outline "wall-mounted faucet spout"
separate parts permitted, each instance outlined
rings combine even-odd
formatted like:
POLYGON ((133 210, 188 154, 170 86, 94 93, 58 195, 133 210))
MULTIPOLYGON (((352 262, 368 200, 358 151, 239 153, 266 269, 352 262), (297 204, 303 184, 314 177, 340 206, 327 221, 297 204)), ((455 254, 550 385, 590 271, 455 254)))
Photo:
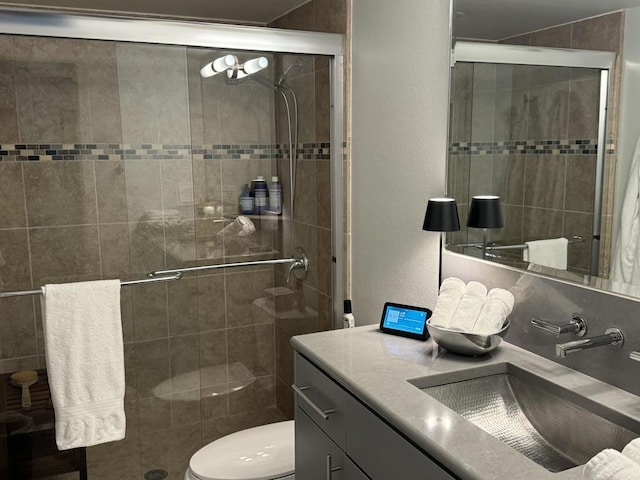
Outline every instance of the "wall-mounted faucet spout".
POLYGON ((606 330, 603 335, 596 336, 579 340, 558 344, 556 344, 556 356, 562 358, 566 357, 568 354, 596 347, 609 345, 617 349, 621 348, 624 342, 624 337, 622 331, 617 328, 611 328, 606 330))

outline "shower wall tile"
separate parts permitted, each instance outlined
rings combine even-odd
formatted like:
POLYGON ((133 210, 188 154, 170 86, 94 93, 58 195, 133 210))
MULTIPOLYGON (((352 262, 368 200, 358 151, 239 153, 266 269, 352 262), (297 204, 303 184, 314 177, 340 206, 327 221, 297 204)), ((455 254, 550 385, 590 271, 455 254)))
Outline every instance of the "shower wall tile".
MULTIPOLYGON (((294 245, 303 249, 307 256, 309 261, 309 269, 307 273, 307 277, 304 280, 304 284, 317 289, 318 283, 318 245, 317 226, 307 224, 299 222, 294 222, 294 245)), ((291 277, 296 277, 293 273, 291 277)))
POLYGON ((165 265, 164 238, 164 230, 161 222, 138 222, 138 223, 128 223, 129 232, 130 252, 130 268, 131 272, 139 275, 148 273, 155 270, 164 269, 165 265))
POLYGON ((313 31, 315 26, 314 21, 314 5, 315 1, 311 2, 308 2, 285 15, 277 19, 269 25, 270 27, 288 29, 295 29, 300 30, 313 31))
POLYGON ((101 275, 100 268, 98 230, 97 226, 67 226, 63 227, 29 228, 33 282, 36 287, 47 283, 60 283, 74 281, 85 281, 99 279, 101 275))
POLYGON ((273 374, 275 365, 274 358, 274 324, 262 324, 253 326, 228 329, 228 359, 229 365, 238 364, 241 368, 236 368, 230 371, 229 382, 240 381, 273 374))
POLYGON ((128 223, 120 224, 103 224, 99 225, 100 250, 100 255, 102 274, 103 278, 127 278, 130 274, 131 270, 130 263, 130 251, 129 230, 128 223))
POLYGON ((29 252, 28 237, 28 233, 27 229, 14 229, 10 230, 0 230, 0 290, 13 290, 30 289, 32 285, 29 252))
POLYGON ((560 83, 531 87, 529 91, 528 106, 528 113, 529 119, 527 131, 527 139, 533 140, 552 139, 562 139, 567 138, 568 132, 568 114, 569 92, 568 83, 560 83))
POLYGON ((141 462, 139 454, 132 454, 117 458, 117 462, 114 462, 114 459, 103 459, 91 460, 88 457, 88 475, 91 480, 111 480, 114 478, 121 480, 139 480, 142 476, 141 462))
POLYGON ((593 139, 597 138, 598 131, 599 111, 599 103, 595 100, 600 97, 600 80, 598 76, 576 81, 572 81, 570 85, 569 104, 569 117, 568 138, 583 139, 593 139))
MULTIPOLYGON (((135 343, 135 359, 137 383, 138 402, 144 400, 150 402, 156 411, 169 411, 169 395, 171 391, 170 382, 171 376, 169 343, 168 339, 140 342, 135 343)), ((140 403, 140 423, 149 422, 149 428, 155 428, 151 413, 143 418, 143 405, 140 403)))
POLYGON ((315 113, 315 132, 314 141, 324 141, 328 142, 331 138, 330 133, 331 120, 330 76, 329 63, 327 58, 316 58, 315 85, 315 103, 314 107, 315 113))
MULTIPOLYGON (((496 91, 508 91, 528 88, 530 80, 530 71, 531 67, 527 65, 498 64, 496 67, 496 91)), ((467 70, 471 70, 473 64, 467 64, 467 70)))
POLYGON ((600 50, 617 52, 621 50, 623 35, 623 16, 622 12, 616 12, 611 14, 588 19, 572 24, 572 35, 571 48, 590 50, 600 50))
POLYGON ((251 381, 231 382, 229 385, 229 413, 232 415, 252 411, 261 411, 267 408, 275 406, 275 377, 272 375, 264 377, 258 378, 251 381))
POLYGON ((331 163, 328 161, 316 161, 315 181, 316 205, 316 222, 318 226, 330 229, 331 225, 331 163))
POLYGON ((137 221, 148 220, 152 211, 162 211, 162 192, 161 169, 161 162, 154 160, 124 160, 127 210, 128 219, 130 222, 137 221))
MULTIPOLYGON (((222 85, 216 89, 216 94, 211 98, 218 102, 219 126, 219 134, 221 139, 232 144, 255 143, 273 143, 275 139, 275 132, 272 126, 272 121, 274 109, 274 98, 273 91, 263 85, 246 82, 241 84, 233 86, 222 85), (219 88, 225 87, 222 96, 219 88)), ((214 76, 210 81, 223 81, 214 76)), ((205 129, 205 141, 209 140, 205 129)))
POLYGON ((299 115, 298 128, 298 143, 312 142, 316 140, 316 128, 315 97, 316 90, 315 81, 316 77, 314 73, 301 75, 290 79, 289 83, 296 93, 298 100, 298 111, 299 115))
POLYGON ((286 420, 286 417, 276 407, 264 410, 248 412, 214 419, 209 421, 204 421, 202 427, 202 440, 203 444, 209 443, 228 434, 257 426, 286 420))
POLYGON ((492 167, 492 192, 501 197, 502 204, 523 205, 524 201, 524 188, 525 158, 521 155, 494 155, 492 167))
POLYGON ((202 435, 200 423, 195 425, 179 425, 163 430, 156 435, 141 439, 141 449, 142 471, 144 472, 155 469, 163 469, 167 471, 171 480, 182 480, 187 469, 190 457, 202 446, 202 435))
POLYGON ((160 162, 161 167, 162 187, 162 203, 165 214, 177 211, 182 219, 194 219, 194 193, 192 169, 192 164, 191 160, 175 160, 168 162, 160 162))
POLYGON ((169 344, 170 350, 171 386, 171 393, 191 391, 189 392, 196 392, 196 398, 199 402, 200 376, 200 357, 199 336, 196 334, 170 338, 169 344))
POLYGON ((120 91, 120 106, 122 118, 123 140, 126 144, 140 142, 185 144, 190 142, 187 82, 185 67, 186 63, 186 49, 181 47, 119 43, 117 47, 117 63, 120 91))
POLYGON ((229 328, 243 326, 268 323, 274 323, 273 314, 267 310, 259 307, 253 301, 262 298, 264 290, 274 286, 272 269, 251 272, 231 273, 225 273, 225 285, 227 301, 227 325, 229 328))
POLYGON ((593 215, 589 213, 564 212, 563 227, 563 236, 570 239, 574 235, 585 237, 586 241, 568 245, 567 262, 570 269, 576 269, 583 270, 586 274, 589 269, 589 264, 591 249, 591 242, 588 240, 592 237, 593 221, 593 215))
POLYGON ((285 416, 289 420, 294 419, 295 408, 293 391, 289 383, 287 383, 278 378, 276 382, 276 399, 277 407, 285 416))
POLYGON ((527 155, 525 162, 525 188, 524 197, 525 205, 534 207, 547 208, 562 209, 564 200, 565 176, 565 160, 563 156, 555 155, 527 155))
POLYGON ((571 46, 572 29, 571 25, 565 25, 563 26, 555 27, 540 31, 531 33, 529 43, 532 45, 559 48, 570 48, 571 46))
MULTIPOLYGON (((204 135, 206 118, 215 121, 215 126, 212 130, 217 132, 217 104, 211 100, 204 90, 215 84, 212 82, 204 82, 199 73, 200 69, 209 62, 221 55, 221 53, 210 49, 189 47, 186 52, 187 68, 188 96, 189 106, 191 142, 194 144, 206 144, 204 135), (209 101, 212 103, 205 108, 205 101, 209 101), (212 107, 216 111, 211 111, 212 107)), ((211 138, 211 143, 220 143, 220 142, 211 138)))
MULTIPOLYGON (((2 74, 0 77, 0 137, 5 142, 18 142, 20 139, 18 122, 16 88, 15 76, 2 74)), ((0 58, 0 69, 3 62, 0 58)), ((5 69, 0 71, 6 73, 5 69)))
POLYGON ((226 384, 228 380, 228 371, 227 366, 228 362, 227 351, 227 330, 215 330, 201 333, 199 342, 200 348, 200 383, 202 387, 209 387, 222 384, 226 384))
MULTIPOLYGON (((221 160, 217 159, 211 159, 203 160, 195 159, 192 161, 193 175, 193 194, 195 206, 195 214, 196 218, 206 218, 203 207, 208 205, 217 206, 222 204, 222 185, 223 185, 221 160)), ((251 179, 246 179, 245 183, 249 184, 251 179)), ((231 203, 237 203, 236 199, 231 203)))
MULTIPOLYGON (((125 377, 125 402, 130 403, 136 402, 138 397, 137 392, 137 377, 135 351, 135 345, 131 343, 125 343, 123 347, 124 353, 125 377)), ((135 413, 137 422, 137 407, 135 413)))
POLYGON ((96 188, 99 222, 104 223, 127 222, 127 201, 125 177, 125 161, 95 161, 94 164, 96 180, 96 188))
POLYGON ((201 389, 177 392, 171 395, 171 407, 172 421, 173 425, 197 425, 199 426, 202 419, 201 414, 201 389))
POLYGON ((4 360, 0 360, 0 373, 12 373, 23 370, 34 370, 45 367, 44 363, 40 362, 44 359, 39 356, 27 356, 25 357, 12 358, 4 360))
POLYGON ((209 275, 196 278, 198 291, 197 295, 199 331, 203 332, 211 330, 218 330, 226 327, 226 300, 224 280, 224 275, 209 275))
POLYGON ((471 157, 469 165, 469 178, 474 179, 473 183, 469 188, 469 196, 482 195, 486 195, 491 193, 492 183, 492 173, 493 155, 475 155, 471 157))
POLYGON ((154 439, 158 437, 161 431, 171 427, 171 410, 170 393, 162 394, 162 397, 155 397, 141 398, 138 400, 139 424, 139 430, 141 438, 154 439))
POLYGON ((225 382, 225 384, 209 386, 201 389, 201 417, 203 421, 215 419, 228 416, 228 386, 225 382))
POLYGON ((554 238, 562 236, 562 228, 563 212, 560 210, 555 210, 536 208, 525 207, 523 211, 523 236, 527 241, 554 238))
POLYGON ((297 161, 296 180, 294 206, 294 221, 303 221, 307 223, 316 224, 316 161, 297 161))
POLYGON ((140 449, 139 445, 140 439, 138 428, 138 401, 125 401, 124 405, 126 418, 126 435, 124 439, 117 442, 95 445, 87 449, 87 461, 90 472, 93 466, 101 463, 107 461, 118 463, 124 458, 130 455, 140 455, 140 449))
POLYGON ((331 295, 332 289, 332 272, 333 268, 332 255, 332 251, 331 247, 332 243, 332 239, 331 230, 324 229, 319 227, 316 229, 317 239, 317 286, 318 290, 326 295, 331 295))
POLYGON ((28 163, 24 165, 24 177, 26 194, 27 212, 30 226, 76 225, 83 224, 93 224, 97 223, 96 196, 93 162, 78 161, 74 162, 66 161, 58 162, 40 162, 28 163))
POLYGON ((567 161, 565 209, 572 211, 588 213, 593 211, 595 197, 596 155, 586 156, 581 155, 579 156, 568 156, 567 161))
POLYGON ((344 34, 347 30, 347 2, 332 0, 315 0, 311 2, 313 6, 313 31, 332 33, 340 33, 344 34))
POLYGON ((169 335, 172 336, 198 333, 199 329, 198 294, 198 279, 194 278, 182 278, 180 281, 167 283, 168 299, 169 335))
POLYGON ((168 334, 167 303, 167 295, 166 285, 160 284, 137 285, 129 287, 132 291, 132 308, 134 323, 134 332, 136 342, 144 341, 154 339, 160 339, 167 338, 168 334))
POLYGON ((17 357, 23 357, 36 355, 38 353, 36 339, 33 299, 29 297, 13 297, 11 298, 0 299, 0 304, 2 315, 0 318, 0 326, 2 330, 2 334, 0 337, 0 354, 2 359, 9 359, 17 357))
POLYGON ((6 74, 15 74, 15 68, 14 36, 6 35, 0 35, 0 70, 6 74))

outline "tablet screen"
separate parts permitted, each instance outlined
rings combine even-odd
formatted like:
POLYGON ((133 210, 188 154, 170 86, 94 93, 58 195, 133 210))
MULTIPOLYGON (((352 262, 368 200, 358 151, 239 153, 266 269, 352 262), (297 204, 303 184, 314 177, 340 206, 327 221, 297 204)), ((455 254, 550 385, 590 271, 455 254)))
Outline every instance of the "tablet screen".
POLYGON ((391 303, 385 303, 380 329, 388 333, 393 333, 422 339, 426 339, 426 320, 430 317, 431 311, 425 308, 391 303))

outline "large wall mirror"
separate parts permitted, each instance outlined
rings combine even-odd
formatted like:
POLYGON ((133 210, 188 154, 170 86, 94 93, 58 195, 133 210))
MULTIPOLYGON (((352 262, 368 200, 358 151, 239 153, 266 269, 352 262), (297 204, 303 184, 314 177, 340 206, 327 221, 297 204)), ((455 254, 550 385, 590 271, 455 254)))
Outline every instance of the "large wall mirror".
POLYGON ((568 0, 560 3, 555 0, 454 0, 454 44, 451 89, 447 194, 457 200, 462 229, 447 234, 446 249, 463 255, 640 298, 640 146, 640 51, 640 0, 568 0), (482 224, 466 225, 471 204, 486 204, 489 198, 499 202, 503 220, 484 228, 482 224))

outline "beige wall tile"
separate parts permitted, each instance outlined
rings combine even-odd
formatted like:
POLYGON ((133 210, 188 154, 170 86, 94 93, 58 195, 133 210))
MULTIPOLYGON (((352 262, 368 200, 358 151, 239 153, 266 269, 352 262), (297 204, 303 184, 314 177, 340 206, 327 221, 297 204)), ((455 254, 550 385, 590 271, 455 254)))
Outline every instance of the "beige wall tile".
POLYGON ((179 281, 175 282, 171 282, 167 283, 168 299, 169 331, 170 336, 198 333, 199 329, 198 290, 198 279, 194 278, 183 278, 179 281))
MULTIPOLYGON (((96 161, 94 164, 95 170, 98 211, 99 223, 127 222, 127 200, 125 180, 125 168, 124 161, 96 161)), ((132 183, 129 188, 134 188, 132 183)))
POLYGON ((8 35, 0 35, 0 70, 7 74, 11 74, 15 73, 15 66, 14 43, 14 36, 8 35))
POLYGON ((87 448, 87 464, 90 472, 93 466, 98 466, 101 462, 110 461, 114 463, 120 463, 124 457, 131 455, 139 455, 140 451, 139 443, 140 439, 138 427, 138 401, 127 401, 125 404, 126 426, 126 435, 125 439, 115 442, 97 445, 87 448))
POLYGON ((347 30, 347 3, 342 0, 312 0, 314 21, 313 26, 313 31, 332 33, 340 33, 344 34, 347 30))
POLYGON ((171 394, 171 405, 172 421, 174 425, 197 425, 199 426, 202 419, 201 414, 201 389, 189 390, 171 394))
POLYGON ((595 196, 596 160, 596 155, 573 155, 567 157, 566 164, 567 168, 566 179, 565 209, 578 212, 593 212, 593 208, 595 196))
POLYGON ((294 419, 294 396, 291 384, 281 380, 277 378, 276 385, 276 398, 277 408, 285 415, 286 419, 294 419))
POLYGON ((101 254, 100 258, 103 278, 125 278, 129 276, 131 271, 130 262, 130 252, 129 229, 128 223, 116 224, 99 225, 100 245, 100 250, 101 254))
POLYGON ((597 100, 599 98, 600 82, 599 76, 576 81, 572 81, 570 85, 568 139, 597 139, 599 115, 599 104, 597 100))
POLYGON ((198 296, 197 300, 198 308, 198 317, 199 331, 219 330, 226 327, 226 301, 224 281, 224 275, 199 276, 197 280, 198 296))
POLYGON ((296 183, 296 190, 294 208, 294 220, 312 224, 316 224, 316 162, 309 160, 300 160, 297 162, 296 183))
POLYGON ((153 160, 124 160, 125 173, 126 195, 128 220, 131 222, 149 219, 149 211, 162 211, 162 198, 161 165, 159 161, 153 160))
POLYGON ((316 228, 317 240, 317 261, 318 265, 317 270, 317 286, 318 290, 326 295, 332 295, 332 269, 333 265, 332 258, 332 240, 331 231, 321 228, 316 228))
POLYGON ((179 480, 183 479, 190 457, 202 446, 202 436, 200 424, 194 425, 177 425, 164 430, 157 435, 141 438, 141 448, 142 468, 143 472, 155 469, 165 469, 169 474, 169 478, 179 480))
POLYGON ((161 222, 138 222, 128 224, 129 230, 130 256, 131 272, 137 274, 145 274, 165 267, 164 229, 161 222))
POLYGON ((37 287, 46 283, 54 283, 89 280, 101 278, 99 255, 98 226, 67 226, 62 227, 33 228, 29 229, 33 282, 37 287))
POLYGON ((200 357, 199 336, 196 334, 170 338, 169 344, 170 348, 171 388, 172 393, 191 391, 197 391, 195 398, 199 403, 200 377, 200 357))
POLYGON ((274 358, 274 329, 273 324, 264 324, 247 327, 232 328, 228 329, 228 359, 230 366, 237 362, 242 365, 244 369, 237 369, 230 373, 229 382, 245 380, 252 377, 259 377, 273 374, 275 365, 274 358))
POLYGON ((168 337, 167 296, 166 284, 155 284, 139 285, 128 287, 132 290, 134 329, 135 339, 137 342, 168 337))
POLYGON ((530 33, 530 39, 529 44, 539 46, 561 48, 571 48, 571 42, 572 28, 570 24, 558 27, 552 28, 537 32, 530 33))
POLYGON ((275 407, 264 410, 248 412, 230 416, 217 418, 203 422, 202 429, 202 438, 203 444, 209 443, 225 435, 241 430, 261 425, 285 420, 287 418, 275 407))
POLYGON ((96 200, 96 193, 93 162, 87 161, 58 161, 56 162, 32 162, 24 165, 24 177, 28 218, 30 227, 41 226, 93 224, 97 223, 96 200))
MULTIPOLYGON (((3 143, 17 143, 20 139, 18 122, 17 101, 17 95, 16 84, 14 75, 0 75, 0 137, 3 143)), ((5 62, 0 58, 0 65, 5 62)), ((5 73, 5 70, 0 70, 5 73)), ((0 47, 1 52, 2 46, 0 47)))
POLYGON ((138 400, 139 422, 139 432, 142 439, 147 439, 158 438, 160 432, 171 427, 171 409, 170 394, 167 394, 161 398, 155 397, 142 398, 138 400))
POLYGON ((225 280, 227 300, 227 327, 235 327, 266 323, 273 323, 273 314, 265 309, 262 309, 253 304, 253 301, 263 297, 264 289, 273 287, 273 274, 271 269, 263 271, 236 273, 229 273, 225 274, 225 280))
POLYGON ((13 290, 28 289, 32 286, 31 277, 28 238, 28 234, 27 229, 15 229, 13 230, 0 230, 0 290, 8 291, 13 290))
MULTIPOLYGON (((140 400, 156 400, 148 405, 154 410, 143 417, 144 405, 140 402, 140 423, 147 422, 146 430, 153 429, 153 415, 160 415, 169 410, 170 378, 171 378, 169 344, 167 339, 135 343, 135 359, 138 396, 140 400)), ((159 426, 154 429, 163 428, 159 426)))
POLYGON ((260 411, 270 407, 274 407, 276 403, 275 388, 275 376, 271 375, 266 377, 257 378, 253 381, 231 382, 229 385, 229 413, 232 415, 252 411, 260 411))
POLYGON ((623 35, 623 16, 622 12, 616 12, 609 15, 600 16, 572 24, 573 29, 572 34, 571 48, 591 50, 600 50, 617 52, 621 50, 623 35))
POLYGON ((217 385, 224 384, 228 381, 227 356, 227 334, 226 330, 215 330, 212 331, 200 333, 200 382, 203 387, 209 387, 217 385))
POLYGON ((565 169, 566 159, 560 155, 527 155, 525 162, 525 189, 524 200, 526 206, 561 209, 563 208, 565 181, 565 169))
POLYGON ((2 332, 0 339, 0 352, 1 358, 6 359, 17 357, 35 356, 38 352, 37 349, 34 318, 34 312, 33 299, 29 297, 12 297, 10 298, 0 299, 1 312, 0 321, 2 332))
POLYGON ((119 457, 116 462, 114 459, 98 459, 88 463, 88 476, 93 480, 110 480, 117 478, 120 480, 138 480, 142 478, 141 461, 139 454, 133 454, 122 457, 119 457))
POLYGON ((330 229, 331 225, 331 166, 330 161, 324 160, 315 161, 316 165, 315 175, 316 187, 316 222, 318 226, 330 229))

